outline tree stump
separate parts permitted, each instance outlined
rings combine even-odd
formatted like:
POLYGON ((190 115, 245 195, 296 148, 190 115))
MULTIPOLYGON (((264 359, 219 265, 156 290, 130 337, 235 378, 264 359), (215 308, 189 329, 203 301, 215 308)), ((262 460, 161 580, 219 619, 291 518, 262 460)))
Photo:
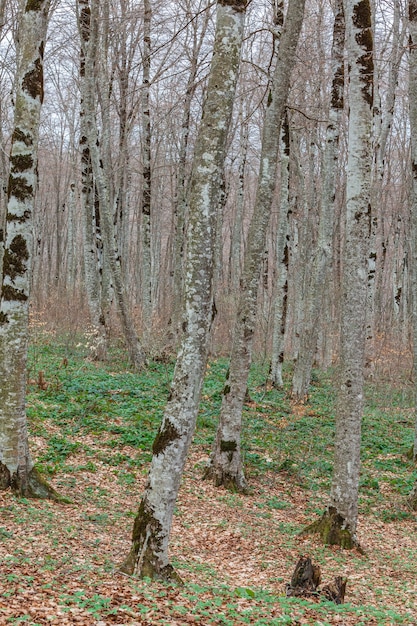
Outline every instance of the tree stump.
POLYGON ((287 595, 299 597, 311 595, 314 595, 321 581, 321 571, 319 566, 313 565, 310 557, 301 556, 298 562, 293 573, 289 587, 287 588, 287 595), (288 590, 292 591, 288 594, 288 590))
POLYGON ((293 597, 301 597, 313 599, 323 599, 340 604, 344 602, 347 579, 340 576, 336 577, 333 582, 323 586, 321 590, 319 588, 321 581, 321 570, 319 566, 313 564, 310 557, 306 556, 301 556, 296 566, 291 579, 291 583, 286 586, 286 595, 293 597))
POLYGON ((347 583, 347 579, 340 576, 337 576, 333 582, 326 585, 322 588, 320 592, 320 596, 327 600, 335 602, 337 604, 342 604, 344 601, 345 592, 347 583))

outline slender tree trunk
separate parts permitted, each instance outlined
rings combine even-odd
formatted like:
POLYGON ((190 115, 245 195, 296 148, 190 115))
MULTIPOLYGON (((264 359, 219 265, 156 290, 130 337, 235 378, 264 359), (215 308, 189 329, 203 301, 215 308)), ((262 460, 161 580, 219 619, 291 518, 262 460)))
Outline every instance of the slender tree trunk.
POLYGON ((302 24, 304 8, 304 0, 291 0, 289 6, 280 42, 279 51, 272 83, 272 88, 267 107, 263 133, 260 168, 254 212, 249 229, 242 275, 240 283, 240 294, 234 332, 230 366, 224 389, 220 418, 210 464, 205 476, 212 479, 216 485, 224 485, 244 491, 247 487, 242 466, 240 442, 241 438, 242 409, 247 387, 247 383, 251 362, 252 341, 256 323, 257 294, 261 267, 276 181, 276 173, 278 161, 280 130, 290 84, 290 78, 295 59, 295 53, 302 24))
POLYGON ((405 50, 404 41, 407 29, 401 27, 401 5, 399 0, 394 0, 392 20, 392 46, 389 60, 388 83, 386 89, 385 106, 383 111, 379 93, 379 73, 376 65, 375 69, 374 120, 374 166, 372 174, 371 201, 371 230, 368 263, 368 294, 366 340, 366 366, 371 373, 373 369, 375 357, 375 338, 378 307, 378 289, 377 280, 383 269, 383 258, 377 260, 378 242, 378 224, 383 203, 382 188, 385 170, 385 163, 388 140, 394 115, 397 87, 401 62, 405 50))
MULTIPOLYGON (((102 361, 107 358, 107 335, 105 310, 103 306, 103 290, 102 279, 104 270, 103 245, 101 234, 99 208, 96 200, 95 187, 85 118, 84 99, 81 94, 80 111, 81 185, 82 228, 83 238, 84 264, 84 273, 86 293, 94 339, 91 345, 91 354, 94 359, 102 361)), ((85 94, 85 67, 86 59, 84 47, 80 47, 80 92, 85 94)), ((82 28, 87 28, 85 21, 81 18, 80 23, 82 28)), ((88 11, 87 6, 81 10, 88 11)), ((82 36, 88 38, 88 33, 82 36)))
POLYGON ((159 432, 153 446, 153 457, 147 484, 134 525, 131 551, 120 569, 125 572, 145 577, 176 578, 168 559, 168 543, 174 507, 187 454, 195 426, 206 365, 208 345, 213 314, 213 277, 217 214, 220 201, 220 186, 238 74, 246 4, 246 0, 219 0, 217 7, 217 18, 213 57, 202 120, 196 143, 189 199, 189 220, 185 287, 184 334, 177 360, 171 391, 159 432))
MULTIPOLYGON (((413 456, 415 461, 417 458, 417 0, 409 0, 409 107, 411 142, 412 191, 412 210, 411 214, 412 234, 412 313, 413 335, 414 379, 416 403, 415 418, 415 428, 413 450, 413 456)), ((417 480, 412 494, 413 502, 413 508, 417 509, 417 480)))
POLYGON ((276 247, 276 269, 277 273, 276 290, 273 309, 273 331, 271 365, 269 377, 273 386, 278 388, 283 386, 284 341, 287 315, 288 281, 289 243, 289 229, 290 197, 289 193, 290 171, 290 141, 288 116, 285 115, 282 130, 281 169, 281 179, 280 184, 281 188, 279 217, 276 247))
POLYGON ((357 545, 356 531, 357 527, 360 460, 361 426, 363 407, 363 393, 366 325, 365 315, 367 299, 367 265, 370 225, 371 165, 372 161, 371 142, 373 103, 373 37, 371 25, 371 13, 369 0, 347 0, 346 7, 347 46, 349 74, 349 117, 346 210, 346 231, 343 262, 342 289, 341 357, 338 385, 334 467, 329 507, 322 519, 315 523, 307 531, 319 532, 325 543, 338 544, 348 548, 357 545))
POLYGON ((107 253, 113 281, 113 286, 123 332, 125 337, 126 345, 132 365, 138 369, 142 368, 145 359, 128 308, 122 276, 120 257, 117 250, 112 209, 109 192, 110 185, 108 173, 105 169, 99 145, 94 96, 96 83, 94 74, 98 39, 97 35, 98 9, 97 0, 91 2, 92 11, 88 0, 78 0, 80 26, 81 44, 84 48, 85 60, 85 80, 81 85, 84 89, 83 97, 86 133, 98 198, 104 248, 107 253))
POLYGON ((76 200, 75 183, 71 182, 69 187, 68 194, 67 209, 68 207, 67 230, 68 231, 67 238, 67 260, 66 283, 72 299, 75 295, 76 277, 76 243, 77 239, 76 218, 76 200))
POLYGON ((188 185, 187 166, 187 158, 190 134, 191 112, 192 105, 197 85, 197 79, 199 67, 199 58, 205 35, 210 18, 211 12, 206 9, 205 18, 199 35, 195 28, 193 35, 193 50, 191 60, 191 65, 185 93, 178 158, 178 168, 176 176, 176 190, 173 211, 174 232, 173 239, 173 309, 171 325, 176 344, 181 331, 180 326, 184 294, 184 276, 185 242, 186 225, 188 220, 187 211, 187 189, 188 185))
POLYGON ((333 76, 329 117, 326 135, 326 144, 324 157, 323 190, 319 222, 319 230, 317 246, 310 268, 311 277, 307 290, 305 312, 305 320, 300 343, 300 348, 294 370, 292 394, 297 401, 303 400, 307 397, 311 378, 311 373, 317 346, 320 317, 326 306, 324 299, 332 257, 332 247, 334 218, 335 184, 338 160, 339 130, 344 104, 343 92, 344 88, 344 50, 345 26, 342 0, 337 0, 335 8, 332 54, 333 76))
POLYGON ((32 236, 34 200, 38 181, 37 172, 37 159, 40 112, 43 99, 43 56, 50 0, 35 2, 28 0, 22 8, 20 25, 14 124, 10 156, 10 172, 7 196, 7 232, 0 237, 4 255, 0 311, 0 489, 11 487, 13 491, 28 497, 56 497, 55 493, 44 481, 33 466, 28 445, 27 422, 25 407, 27 366, 28 319, 33 247, 32 236))
POLYGON ((142 195, 141 218, 142 242, 142 317, 145 325, 150 328, 152 324, 152 265, 151 208, 152 182, 151 163, 151 127, 150 104, 150 80, 151 58, 151 25, 152 13, 150 0, 144 0, 144 18, 143 51, 142 110, 142 195))
POLYGON ((234 217, 230 241, 229 264, 229 274, 228 281, 233 294, 237 293, 239 286, 239 281, 241 269, 241 264, 243 237, 243 217, 245 205, 245 176, 246 162, 248 151, 248 122, 243 120, 243 113, 241 104, 239 115, 240 130, 239 153, 239 163, 236 199, 236 211, 234 217))

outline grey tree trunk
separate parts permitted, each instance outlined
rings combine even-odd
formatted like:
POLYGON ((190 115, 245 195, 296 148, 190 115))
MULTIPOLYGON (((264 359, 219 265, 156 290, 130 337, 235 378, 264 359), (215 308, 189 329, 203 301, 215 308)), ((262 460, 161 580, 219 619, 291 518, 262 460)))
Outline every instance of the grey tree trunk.
POLYGON ((212 479, 216 485, 224 485, 244 491, 246 484, 242 465, 240 444, 241 436, 242 411, 251 361, 252 342, 256 321, 258 285, 276 181, 279 149, 280 129, 290 84, 291 71, 295 61, 295 53, 302 24, 304 8, 304 0, 291 0, 289 5, 281 38, 263 130, 260 169, 254 211, 249 230, 240 285, 240 293, 234 330, 232 352, 229 370, 224 389, 220 418, 210 463, 205 476, 212 479))
POLYGON ((374 166, 372 174, 371 201, 371 229, 368 262, 368 294, 366 340, 366 366, 369 374, 374 370, 376 321, 378 305, 378 287, 377 280, 382 274, 383 259, 377 260, 378 244, 378 224, 383 203, 383 183, 388 140, 394 116, 397 87, 402 57, 406 49, 404 42, 406 34, 406 28, 401 26, 401 4, 398 0, 394 0, 392 20, 392 45, 389 62, 388 83, 386 89, 385 106, 383 111, 379 91, 379 76, 378 65, 374 67, 375 76, 374 83, 375 87, 374 100, 374 166))
POLYGON ((126 345, 132 365, 138 370, 143 366, 145 358, 136 333, 128 308, 121 268, 121 261, 118 252, 114 226, 112 206, 110 200, 110 182, 100 150, 96 117, 95 95, 96 79, 94 72, 98 41, 97 33, 98 15, 98 5, 97 0, 92 0, 91 7, 88 0, 78 0, 81 44, 84 48, 85 60, 85 79, 81 85, 83 89, 82 97, 84 102, 85 128, 97 193, 104 248, 107 253, 113 281, 113 286, 123 332, 125 337, 126 345))
POLYGON ((305 313, 299 352, 297 358, 294 371, 292 393, 294 398, 298 401, 302 401, 307 397, 311 378, 311 373, 317 346, 320 316, 326 308, 324 299, 332 257, 332 241, 333 237, 335 186, 338 159, 339 131, 344 104, 344 57, 345 24, 342 0, 337 0, 335 7, 335 16, 333 34, 332 56, 333 74, 329 120, 327 127, 323 169, 323 190, 319 222, 319 229, 317 245, 310 268, 311 276, 308 286, 305 301, 305 313))
POLYGON ((290 179, 290 142, 288 116, 286 114, 282 127, 281 170, 281 179, 280 184, 281 188, 278 230, 276 244, 276 263, 277 271, 276 292, 274 297, 273 314, 273 330, 271 364, 269 378, 273 386, 278 388, 283 386, 284 343, 287 314, 288 282, 289 242, 289 225, 290 201, 289 187, 290 179))
MULTIPOLYGON (((413 453, 414 459, 417 459, 417 0, 409 0, 409 87, 409 108, 411 140, 412 191, 412 212, 411 216, 412 232, 412 313, 413 335, 414 377, 416 392, 415 390, 416 401, 415 428, 414 438, 413 453)), ((413 490, 415 505, 417 509, 417 481, 413 490)))
POLYGON ((174 338, 174 344, 178 344, 178 338, 181 333, 180 326, 184 292, 184 277, 185 241, 186 224, 188 219, 187 212, 187 190, 189 179, 187 175, 187 158, 190 135, 191 113, 192 105, 197 85, 197 79, 199 68, 199 59, 211 13, 207 9, 200 33, 198 33, 196 26, 193 32, 193 43, 189 75, 185 94, 178 155, 178 169, 176 175, 176 191, 173 210, 174 231, 173 236, 173 301, 171 326, 174 338))
POLYGON ((370 0, 348 0, 345 7, 346 16, 349 92, 349 111, 347 179, 346 200, 346 230, 343 263, 342 288, 341 341, 336 422, 334 467, 329 507, 323 518, 309 527, 308 532, 319 532, 325 543, 338 544, 348 549, 357 544, 356 531, 357 527, 360 460, 361 426, 363 407, 363 394, 366 324, 367 284, 367 266, 371 211, 370 207, 372 154, 371 141, 373 106, 373 41, 370 0))
POLYGON ((248 146, 248 122, 243 120, 243 113, 241 104, 239 115, 240 130, 238 178, 236 196, 236 208, 233 222, 230 245, 229 260, 229 272, 228 281, 233 294, 238 291, 241 269, 241 253, 243 241, 243 224, 244 210, 245 188, 245 174, 248 146))
POLYGON ((43 98, 43 56, 50 0, 35 2, 28 0, 21 8, 14 125, 10 155, 10 172, 7 196, 7 233, 2 232, 0 242, 4 252, 0 312, 0 489, 11 487, 13 491, 28 497, 56 497, 55 492, 48 486, 35 469, 29 452, 25 404, 27 367, 28 319, 33 247, 32 236, 34 200, 38 182, 37 169, 38 139, 40 114, 43 98))
POLYGON ((150 105, 150 80, 151 58, 151 21, 152 15, 151 4, 149 0, 144 0, 143 58, 142 103, 142 195, 141 218, 142 244, 142 317, 144 326, 151 327, 152 309, 152 265, 151 236, 151 193, 152 185, 151 162, 151 128, 150 105))
POLYGON ((121 568, 124 572, 145 577, 176 578, 168 558, 168 545, 174 507, 189 446, 194 431, 207 359, 208 344, 213 316, 213 278, 217 215, 220 199, 220 186, 238 74, 246 6, 246 0, 218 0, 214 51, 203 114, 196 143, 189 198, 189 218, 185 280, 184 333, 176 365, 170 394, 160 429, 153 446, 153 457, 147 484, 134 525, 131 550, 121 568))
MULTIPOLYGON (((107 344, 106 311, 104 306, 102 278, 104 270, 103 245, 100 226, 100 215, 96 200, 95 186, 85 120, 84 99, 81 95, 80 110, 80 139, 81 161, 81 192, 82 224, 84 260, 84 274, 86 293, 94 339, 91 344, 92 359, 104 361, 107 357, 107 344)), ((85 67, 86 59, 84 47, 80 47, 80 90, 82 95, 85 91, 85 67)), ((90 27, 81 16, 80 21, 80 28, 90 27)), ((88 11, 88 7, 83 7, 81 11, 88 11)), ((83 37, 89 37, 88 31, 83 37)))

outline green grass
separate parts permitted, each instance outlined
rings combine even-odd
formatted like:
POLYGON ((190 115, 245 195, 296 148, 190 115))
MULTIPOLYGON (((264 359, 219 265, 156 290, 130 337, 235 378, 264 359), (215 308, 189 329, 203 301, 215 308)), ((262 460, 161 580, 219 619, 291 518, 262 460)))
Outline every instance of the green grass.
MULTIPOLYGON (((36 380, 40 370, 49 386, 44 391, 32 383, 28 389, 27 408, 31 434, 46 438, 47 448, 36 461, 45 474, 59 474, 60 484, 74 485, 73 474, 79 471, 96 473, 98 464, 105 464, 122 490, 135 489, 136 473, 145 471, 167 398, 174 364, 152 363, 141 373, 133 373, 116 349, 106 365, 89 362, 84 344, 39 338, 30 348, 29 362, 30 378, 36 380), (101 440, 100 450, 83 440, 88 436, 101 440), (80 450, 86 455, 82 465, 74 459, 80 450), (135 451, 126 453, 125 446, 131 446, 135 451)), ((266 472, 281 474, 289 483, 311 492, 327 493, 332 476, 335 405, 334 387, 330 373, 315 372, 308 406, 298 414, 293 414, 289 398, 289 375, 284 390, 269 389, 265 384, 268 367, 263 363, 254 363, 249 382, 251 402, 244 406, 243 456, 249 478, 265 477, 266 472)), ((400 389, 386 385, 368 385, 363 428, 360 512, 374 514, 385 524, 415 518, 401 503, 412 487, 416 478, 414 467, 402 454, 411 444, 413 436, 413 395, 408 387, 400 389), (380 506, 387 490, 397 499, 385 507, 380 506)), ((213 569, 201 566, 202 586, 187 585, 181 590, 161 585, 140 587, 140 594, 147 594, 147 604, 133 603, 124 609, 145 615, 163 599, 167 614, 155 623, 170 624, 169 619, 190 611, 190 600, 198 624, 292 624, 297 616, 307 620, 310 603, 251 586, 238 587, 219 585, 213 569)), ((207 371, 194 441, 210 452, 221 404, 223 386, 228 364, 227 359, 213 359, 207 371)), ((336 606, 327 602, 313 607, 322 618, 302 623, 327 624, 333 616, 356 615, 358 625, 373 621, 379 624, 403 624, 411 622, 394 612, 373 607, 336 606)), ((98 587, 96 595, 82 589, 75 593, 63 590, 61 600, 62 608, 81 607, 98 620, 114 614, 117 608, 98 587)), ((85 524, 95 529, 111 532, 113 521, 108 493, 99 487, 89 487, 85 493, 85 501, 98 503, 102 512, 85 514, 85 524)), ((254 519, 268 522, 276 513, 290 508, 285 495, 271 496, 266 490, 254 508, 254 519)), ((284 545, 295 545, 299 528, 290 522, 279 522, 276 528, 284 545)), ((220 502, 235 510, 243 506, 240 494, 226 494, 219 496, 220 502)), ((130 525, 134 511, 119 511, 121 523, 130 525)), ((3 524, 0 528, 0 542, 7 542, 11 533, 3 524)), ((29 503, 27 515, 36 520, 41 513, 29 503)), ((312 516, 319 514, 316 500, 308 513, 312 516)), ((198 566, 181 562, 181 569, 198 566)), ((56 564, 45 563, 44 568, 53 568, 56 564)), ((320 561, 322 550, 317 550, 316 558, 320 561)), ((74 531, 69 526, 68 537, 74 531)))
MULTIPOLYGON (((28 413, 32 434, 45 435, 45 422, 51 419, 59 429, 59 434, 48 436, 48 449, 38 461, 42 469, 52 474, 70 463, 72 454, 80 444, 73 439, 85 435, 107 435, 108 454, 101 454, 100 460, 113 467, 126 462, 132 467, 139 467, 150 459, 151 448, 163 414, 174 364, 152 363, 141 373, 135 375, 121 359, 117 350, 105 366, 87 361, 83 342, 73 345, 61 344, 55 340, 48 342, 39 341, 30 348, 29 369, 34 380, 40 369, 49 385, 44 391, 33 385, 29 386, 28 413), (137 458, 128 458, 119 451, 125 444, 137 448, 137 458)), ((300 485, 312 491, 329 488, 332 475, 335 401, 331 376, 315 371, 308 409, 300 416, 292 417, 289 399, 289 381, 283 390, 267 389, 265 385, 267 370, 265 363, 254 363, 249 382, 249 392, 253 403, 244 406, 243 455, 249 475, 255 476, 268 470, 284 472, 300 485)), ((412 395, 409 388, 402 389, 368 385, 363 425, 361 489, 368 500, 367 506, 378 500, 382 484, 387 483, 400 496, 405 496, 411 489, 416 475, 402 453, 411 445, 413 436, 412 395)), ((211 448, 221 404, 222 391, 228 364, 225 358, 210 361, 204 385, 194 441, 211 448)), ((89 471, 94 471, 93 460, 89 471)))

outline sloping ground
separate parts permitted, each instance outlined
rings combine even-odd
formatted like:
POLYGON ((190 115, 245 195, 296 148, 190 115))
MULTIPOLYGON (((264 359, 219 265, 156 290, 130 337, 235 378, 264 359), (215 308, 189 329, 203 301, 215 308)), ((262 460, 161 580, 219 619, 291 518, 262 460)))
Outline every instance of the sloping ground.
POLYGON ((180 587, 142 581, 117 573, 117 566, 128 552, 134 516, 146 478, 151 443, 158 425, 169 386, 170 368, 160 364, 137 376, 113 362, 106 368, 99 368, 77 354, 68 355, 52 343, 37 348, 31 359, 32 379, 28 401, 33 455, 56 489, 72 500, 72 504, 19 500, 9 492, 0 492, 0 625, 16 624, 97 625, 170 625, 309 624, 314 625, 417 624, 417 565, 416 516, 404 507, 405 496, 414 482, 413 469, 402 454, 411 441, 414 419, 407 390, 374 389, 369 395, 365 420, 359 538, 366 555, 321 546, 313 537, 300 538, 297 533, 323 511, 328 493, 332 453, 332 396, 330 382, 316 380, 309 405, 292 407, 285 393, 266 389, 261 383, 265 374, 254 371, 250 389, 252 401, 246 405, 245 452, 251 495, 244 496, 217 489, 200 479, 210 450, 227 362, 214 362, 209 368, 197 432, 182 484, 172 532, 171 559, 186 584, 180 587), (348 578, 345 605, 286 598, 285 589, 300 555, 308 555, 321 567, 324 584, 339 574, 348 578), (36 384, 39 369, 46 384, 36 384))
MULTIPOLYGON (((171 553, 173 561, 186 583, 183 588, 139 581, 119 574, 114 569, 128 551, 133 516, 144 482, 143 471, 138 472, 132 485, 132 470, 118 466, 116 470, 96 460, 94 473, 83 468, 92 460, 83 453, 72 454, 65 470, 56 475, 55 486, 75 501, 69 505, 17 500, 9 493, 1 493, 0 592, 0 623, 53 624, 237 624, 416 624, 417 571, 415 519, 386 524, 372 516, 360 517, 360 538, 367 555, 322 547, 310 538, 300 540, 295 533, 310 520, 305 516, 309 495, 283 474, 268 473, 252 481, 253 494, 245 497, 216 490, 209 484, 201 481, 201 462, 207 458, 204 450, 197 446, 192 453, 183 482, 172 535, 171 553), (285 598, 285 584, 289 579, 300 554, 307 554, 321 566, 324 582, 339 574, 348 577, 346 605, 339 606, 285 598)), ((137 452, 126 447, 122 453, 134 458, 137 452)), ((36 448, 41 452, 41 443, 38 437, 36 448)), ((100 440, 94 445, 103 452, 100 440)))

